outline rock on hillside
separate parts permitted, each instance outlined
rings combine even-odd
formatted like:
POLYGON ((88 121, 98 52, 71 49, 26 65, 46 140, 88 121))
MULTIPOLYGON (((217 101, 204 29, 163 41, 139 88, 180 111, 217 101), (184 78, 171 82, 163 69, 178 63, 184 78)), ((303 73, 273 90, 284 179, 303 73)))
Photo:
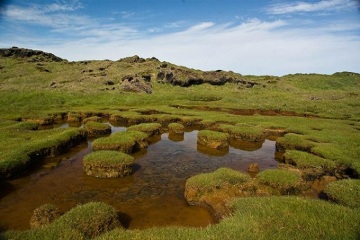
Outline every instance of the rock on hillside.
POLYGON ((23 48, 13 47, 11 48, 0 48, 0 56, 4 57, 23 58, 27 58, 32 61, 35 62, 48 61, 52 61, 57 62, 66 61, 66 60, 56 56, 52 53, 48 53, 38 50, 27 49, 23 48))

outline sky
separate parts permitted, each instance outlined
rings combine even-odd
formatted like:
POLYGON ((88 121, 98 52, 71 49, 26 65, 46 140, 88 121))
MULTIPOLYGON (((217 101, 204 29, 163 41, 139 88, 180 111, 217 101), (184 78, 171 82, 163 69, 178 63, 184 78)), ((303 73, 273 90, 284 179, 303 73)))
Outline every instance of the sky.
POLYGON ((70 61, 107 59, 116 60, 129 56, 138 55, 144 58, 153 57, 176 64, 202 70, 231 70, 241 74, 282 76, 286 74, 303 73, 313 73, 330 74, 343 71, 360 72, 360 0, 302 0, 298 1, 282 0, 103 0, 0 0, 0 48, 18 47, 35 49, 53 53, 70 61))

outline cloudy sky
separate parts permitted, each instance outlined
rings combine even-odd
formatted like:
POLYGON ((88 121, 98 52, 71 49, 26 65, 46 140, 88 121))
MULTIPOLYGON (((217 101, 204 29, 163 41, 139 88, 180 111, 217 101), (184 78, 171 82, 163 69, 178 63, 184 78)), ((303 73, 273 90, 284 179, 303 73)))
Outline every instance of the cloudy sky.
POLYGON ((231 70, 243 74, 266 75, 282 75, 292 73, 322 73, 331 74, 338 71, 360 72, 360 0, 305 0, 301 1, 279 0, 128 0, 9 0, 0 0, 0 47, 5 48, 14 46, 44 50, 71 61, 90 59, 107 59, 116 60, 127 56, 138 55, 145 58, 154 56, 161 60, 203 70, 231 70))

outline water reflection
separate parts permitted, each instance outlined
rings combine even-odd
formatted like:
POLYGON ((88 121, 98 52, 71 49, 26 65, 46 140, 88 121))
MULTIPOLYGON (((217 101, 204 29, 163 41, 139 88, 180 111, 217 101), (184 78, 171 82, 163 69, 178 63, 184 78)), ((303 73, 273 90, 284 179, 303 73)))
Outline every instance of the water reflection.
MULTIPOLYGON (((213 171, 218 168, 224 166, 237 170, 246 171, 247 166, 251 163, 258 163, 261 170, 276 167, 277 163, 275 159, 275 141, 265 140, 260 148, 251 148, 251 151, 245 151, 240 147, 232 145, 224 152, 218 153, 197 146, 197 130, 186 133, 180 137, 164 134, 152 137, 148 148, 134 154, 136 161, 135 174, 123 178, 109 179, 103 179, 87 176, 83 173, 82 160, 85 155, 91 152, 91 142, 85 143, 76 147, 69 152, 56 158, 46 159, 43 166, 22 177, 5 183, 6 187, 0 189, 0 226, 4 226, 8 229, 25 229, 29 227, 28 223, 34 209, 45 203, 51 203, 57 206, 63 212, 67 211, 77 205, 92 201, 102 201, 115 207, 119 213, 123 223, 130 229, 139 229, 154 226, 166 226, 170 225, 189 226, 205 226, 215 221, 204 208, 188 206, 183 196, 186 178, 200 173, 213 171)), ((113 132, 126 130, 125 128, 112 126, 113 132)))

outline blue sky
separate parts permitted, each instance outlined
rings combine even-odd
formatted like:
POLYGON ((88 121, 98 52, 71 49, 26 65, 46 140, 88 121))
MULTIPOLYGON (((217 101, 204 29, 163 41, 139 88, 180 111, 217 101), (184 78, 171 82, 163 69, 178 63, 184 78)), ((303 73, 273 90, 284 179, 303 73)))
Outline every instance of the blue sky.
POLYGON ((360 0, 307 0, 299 1, 277 0, 231 0, 50 0, 29 0, 25 1, 15 0, 0 1, 0 47, 10 47, 14 46, 44 50, 72 61, 91 59, 96 60, 108 59, 115 60, 136 54, 142 57, 156 57, 160 60, 203 70, 230 70, 243 74, 266 75, 282 75, 292 73, 322 73, 331 74, 338 71, 347 71, 360 72, 360 0))

